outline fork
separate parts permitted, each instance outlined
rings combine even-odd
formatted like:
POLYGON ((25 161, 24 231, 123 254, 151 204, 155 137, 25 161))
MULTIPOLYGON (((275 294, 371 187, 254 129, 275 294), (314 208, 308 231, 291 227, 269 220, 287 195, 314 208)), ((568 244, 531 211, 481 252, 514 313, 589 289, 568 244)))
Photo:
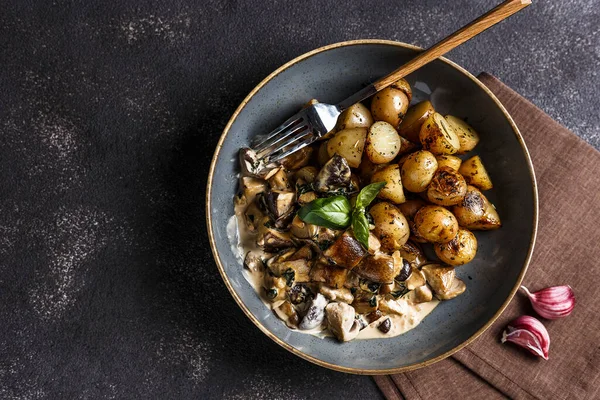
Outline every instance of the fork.
POLYGON ((273 165, 295 152, 309 145, 326 134, 334 128, 341 113, 351 106, 373 95, 426 64, 434 60, 494 25, 531 4, 531 0, 507 0, 496 7, 445 38, 432 46, 389 74, 364 88, 336 105, 317 103, 300 111, 269 133, 265 139, 250 150, 255 153, 252 158, 255 169, 259 171, 268 166, 273 165))

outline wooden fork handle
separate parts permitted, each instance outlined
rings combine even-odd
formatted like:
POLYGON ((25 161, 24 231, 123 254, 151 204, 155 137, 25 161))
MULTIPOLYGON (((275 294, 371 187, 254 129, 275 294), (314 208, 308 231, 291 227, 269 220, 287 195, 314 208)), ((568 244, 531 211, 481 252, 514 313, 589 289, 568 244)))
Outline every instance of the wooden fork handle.
POLYGON ((380 91, 393 83, 458 46, 494 25, 531 4, 531 0, 507 0, 488 12, 429 48, 402 66, 391 73, 375 82, 373 85, 376 91, 380 91))

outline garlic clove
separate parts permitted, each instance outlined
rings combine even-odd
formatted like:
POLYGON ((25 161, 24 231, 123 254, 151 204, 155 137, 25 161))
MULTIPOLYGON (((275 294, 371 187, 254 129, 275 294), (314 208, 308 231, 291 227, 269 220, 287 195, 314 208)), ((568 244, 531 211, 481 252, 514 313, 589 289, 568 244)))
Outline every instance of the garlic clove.
POLYGON ((504 343, 508 341, 526 349, 535 355, 548 360, 550 341, 548 332, 542 323, 534 317, 528 316, 521 316, 510 323, 503 333, 501 341, 504 343))
POLYGON ((574 293, 570 286, 559 286, 551 287, 535 292, 531 293, 525 286, 521 286, 528 296, 535 311, 544 318, 549 319, 556 319, 565 317, 571 314, 576 303, 574 293))

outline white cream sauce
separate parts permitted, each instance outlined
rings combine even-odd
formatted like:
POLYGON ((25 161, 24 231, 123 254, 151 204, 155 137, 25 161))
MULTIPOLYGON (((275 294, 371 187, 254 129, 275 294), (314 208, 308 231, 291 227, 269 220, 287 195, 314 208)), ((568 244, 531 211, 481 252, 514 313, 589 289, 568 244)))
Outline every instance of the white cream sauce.
MULTIPOLYGON (((240 205, 235 205, 235 214, 228 220, 227 229, 227 235, 233 252, 242 266, 244 276, 267 307, 274 310, 282 301, 272 303, 265 297, 262 285, 264 272, 260 269, 252 270, 243 267, 243 262, 246 254, 250 251, 260 256, 266 254, 256 245, 256 235, 248 230, 243 216, 244 208, 240 205)), ((403 306, 404 315, 389 314, 372 323, 360 332, 356 339, 391 338, 402 334, 414 328, 440 303, 437 299, 426 303, 415 304, 412 300, 412 292, 399 301, 405 302, 403 306), (378 328, 379 324, 388 317, 392 320, 392 327, 388 333, 381 332, 378 328)), ((322 338, 333 335, 323 325, 314 329, 306 331, 296 330, 301 333, 310 334, 322 338)))

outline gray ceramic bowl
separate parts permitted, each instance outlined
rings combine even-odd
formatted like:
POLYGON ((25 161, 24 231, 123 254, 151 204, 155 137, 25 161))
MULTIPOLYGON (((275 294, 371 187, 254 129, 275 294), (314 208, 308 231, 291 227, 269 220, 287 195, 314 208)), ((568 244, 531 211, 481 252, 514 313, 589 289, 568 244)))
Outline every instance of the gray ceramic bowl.
POLYGON ((475 153, 481 154, 494 183, 494 189, 485 193, 496 206, 503 222, 503 229, 487 232, 476 232, 479 245, 476 260, 457 269, 457 275, 467 283, 467 292, 454 300, 441 303, 419 326, 405 334, 391 339, 359 340, 341 344, 332 339, 322 339, 290 330, 263 304, 242 274, 242 267, 232 251, 226 232, 228 220, 233 213, 232 201, 237 189, 237 154, 240 147, 247 146, 254 135, 267 132, 294 113, 310 98, 334 104, 412 58, 420 49, 402 43, 371 40, 362 40, 331 45, 300 56, 271 74, 253 90, 237 109, 223 132, 214 155, 208 179, 207 196, 207 222, 212 249, 219 271, 235 300, 250 319, 270 338, 293 353, 319 365, 341 371, 364 374, 396 373, 425 366, 449 356, 479 336, 502 312, 515 293, 525 273, 534 244, 537 224, 537 192, 531 160, 520 133, 509 115, 492 93, 467 71, 445 59, 435 61, 407 77, 413 89, 413 103, 429 98, 439 112, 464 117, 482 136, 475 153))

